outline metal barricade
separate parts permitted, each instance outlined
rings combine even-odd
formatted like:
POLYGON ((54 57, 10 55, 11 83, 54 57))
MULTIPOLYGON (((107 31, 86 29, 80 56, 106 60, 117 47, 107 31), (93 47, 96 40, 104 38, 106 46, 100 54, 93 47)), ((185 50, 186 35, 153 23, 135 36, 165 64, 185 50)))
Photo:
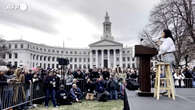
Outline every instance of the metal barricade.
POLYGON ((33 102, 45 98, 44 92, 42 88, 43 88, 43 83, 23 84, 25 83, 9 83, 3 82, 5 83, 0 83, 0 109, 7 110, 13 108, 17 108, 19 109, 24 108, 28 105, 32 105, 34 103, 36 102, 33 102))

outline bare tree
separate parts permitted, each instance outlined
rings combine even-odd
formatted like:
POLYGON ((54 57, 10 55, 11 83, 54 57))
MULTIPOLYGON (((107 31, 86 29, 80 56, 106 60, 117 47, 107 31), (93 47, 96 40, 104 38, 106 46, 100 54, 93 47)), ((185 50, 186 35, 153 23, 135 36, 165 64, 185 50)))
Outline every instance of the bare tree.
POLYGON ((151 12, 150 17, 150 23, 146 32, 145 29, 140 35, 150 42, 154 42, 152 38, 152 37, 159 36, 159 34, 161 34, 163 29, 169 29, 172 31, 173 35, 173 39, 176 46, 175 58, 176 60, 176 66, 178 66, 184 57, 193 53, 194 51, 193 46, 194 48, 194 33, 193 29, 194 29, 193 25, 194 21, 194 10, 193 12, 194 5, 192 5, 192 0, 161 0, 161 2, 156 6, 154 8, 151 12))

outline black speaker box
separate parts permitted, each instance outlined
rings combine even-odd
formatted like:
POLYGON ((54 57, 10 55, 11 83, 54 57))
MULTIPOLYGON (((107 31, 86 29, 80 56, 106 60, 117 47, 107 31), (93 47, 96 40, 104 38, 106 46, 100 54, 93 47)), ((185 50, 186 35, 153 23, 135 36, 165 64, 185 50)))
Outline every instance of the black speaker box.
POLYGON ((57 58, 57 60, 60 66, 61 65, 68 65, 69 64, 69 60, 64 58, 57 58))

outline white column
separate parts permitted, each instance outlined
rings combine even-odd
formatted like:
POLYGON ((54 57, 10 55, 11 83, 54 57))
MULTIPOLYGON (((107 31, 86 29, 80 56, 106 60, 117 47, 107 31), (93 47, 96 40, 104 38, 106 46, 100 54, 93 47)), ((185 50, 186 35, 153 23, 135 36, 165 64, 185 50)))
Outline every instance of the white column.
POLYGON ((108 58, 108 68, 110 68, 110 50, 109 49, 107 50, 108 54, 107 52, 108 58))
POLYGON ((90 50, 90 68, 93 68, 92 61, 93 60, 92 57, 92 50, 90 50))
POLYGON ((120 61, 120 66, 122 69, 122 49, 120 49, 120 59, 119 57, 120 61))
POLYGON ((102 58, 102 63, 101 64, 103 65, 101 65, 103 69, 104 65, 104 50, 101 50, 102 58))
POLYGON ((98 68, 98 50, 96 50, 96 68, 98 68))
POLYGON ((113 49, 114 57, 114 63, 113 66, 115 70, 116 67, 116 51, 117 50, 113 49))

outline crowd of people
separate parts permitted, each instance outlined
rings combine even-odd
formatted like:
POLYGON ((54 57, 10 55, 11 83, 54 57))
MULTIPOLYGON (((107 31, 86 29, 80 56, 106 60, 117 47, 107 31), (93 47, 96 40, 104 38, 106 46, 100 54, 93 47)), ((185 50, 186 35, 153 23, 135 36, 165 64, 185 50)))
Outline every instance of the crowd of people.
MULTIPOLYGON (((28 71, 23 68, 12 68, 8 66, 7 70, 5 69, 0 71, 0 101, 0 107, 2 107, 2 101, 8 102, 7 106, 9 107, 14 105, 12 104, 16 104, 30 100, 32 85, 42 83, 42 86, 33 87, 33 89, 38 90, 38 94, 40 95, 40 91, 44 92, 43 96, 45 96, 44 101, 46 108, 51 98, 54 107, 57 107, 61 105, 69 105, 73 103, 81 103, 83 99, 88 100, 95 100, 102 101, 122 99, 124 98, 124 91, 127 85, 127 81, 129 80, 133 81, 138 82, 138 70, 135 68, 129 68, 121 70, 122 69, 113 69, 115 70, 105 68, 103 69, 96 68, 90 69, 78 69, 74 71, 70 69, 64 69, 66 70, 58 69, 49 69, 45 70, 38 67, 36 70, 28 70, 28 71), (14 86, 8 86, 11 84, 25 84, 21 86, 12 87, 14 86), (9 100, 13 97, 13 100, 9 100), (4 93, 4 95, 1 94, 4 93)), ((195 78, 195 71, 191 68, 187 68, 189 67, 183 69, 179 68, 174 71, 173 74, 175 81, 175 85, 182 88, 185 84, 181 81, 185 78, 195 78)), ((153 80, 155 77, 155 69, 151 69, 151 76, 153 80)), ((30 103, 24 103, 22 107, 24 108, 31 105, 30 103)))
MULTIPOLYGON (((91 69, 78 69, 74 71, 70 69, 64 69, 66 70, 58 69, 49 69, 45 70, 38 67, 36 70, 28 70, 28 71, 23 68, 15 68, 8 66, 7 69, 0 71, 0 81, 1 85, 0 90, 1 95, 0 100, 0 105, 2 108, 2 101, 7 102, 7 107, 14 106, 12 105, 30 100, 32 89, 32 85, 39 83, 43 83, 43 86, 33 87, 33 89, 40 90, 44 92, 45 99, 44 102, 47 108, 50 98, 54 107, 62 105, 71 104, 75 102, 82 102, 83 99, 90 100, 95 100, 102 101, 122 99, 124 98, 124 91, 126 84, 125 78, 125 74, 120 74, 121 70, 113 70, 105 68, 103 69, 99 69, 95 68, 91 69), (16 87, 9 85, 15 85, 17 84, 23 84, 16 87)), ((127 74, 127 78, 138 78, 133 74, 137 74, 137 69, 128 69, 127 74)), ((30 103, 23 104, 26 106, 30 105, 30 103)))

